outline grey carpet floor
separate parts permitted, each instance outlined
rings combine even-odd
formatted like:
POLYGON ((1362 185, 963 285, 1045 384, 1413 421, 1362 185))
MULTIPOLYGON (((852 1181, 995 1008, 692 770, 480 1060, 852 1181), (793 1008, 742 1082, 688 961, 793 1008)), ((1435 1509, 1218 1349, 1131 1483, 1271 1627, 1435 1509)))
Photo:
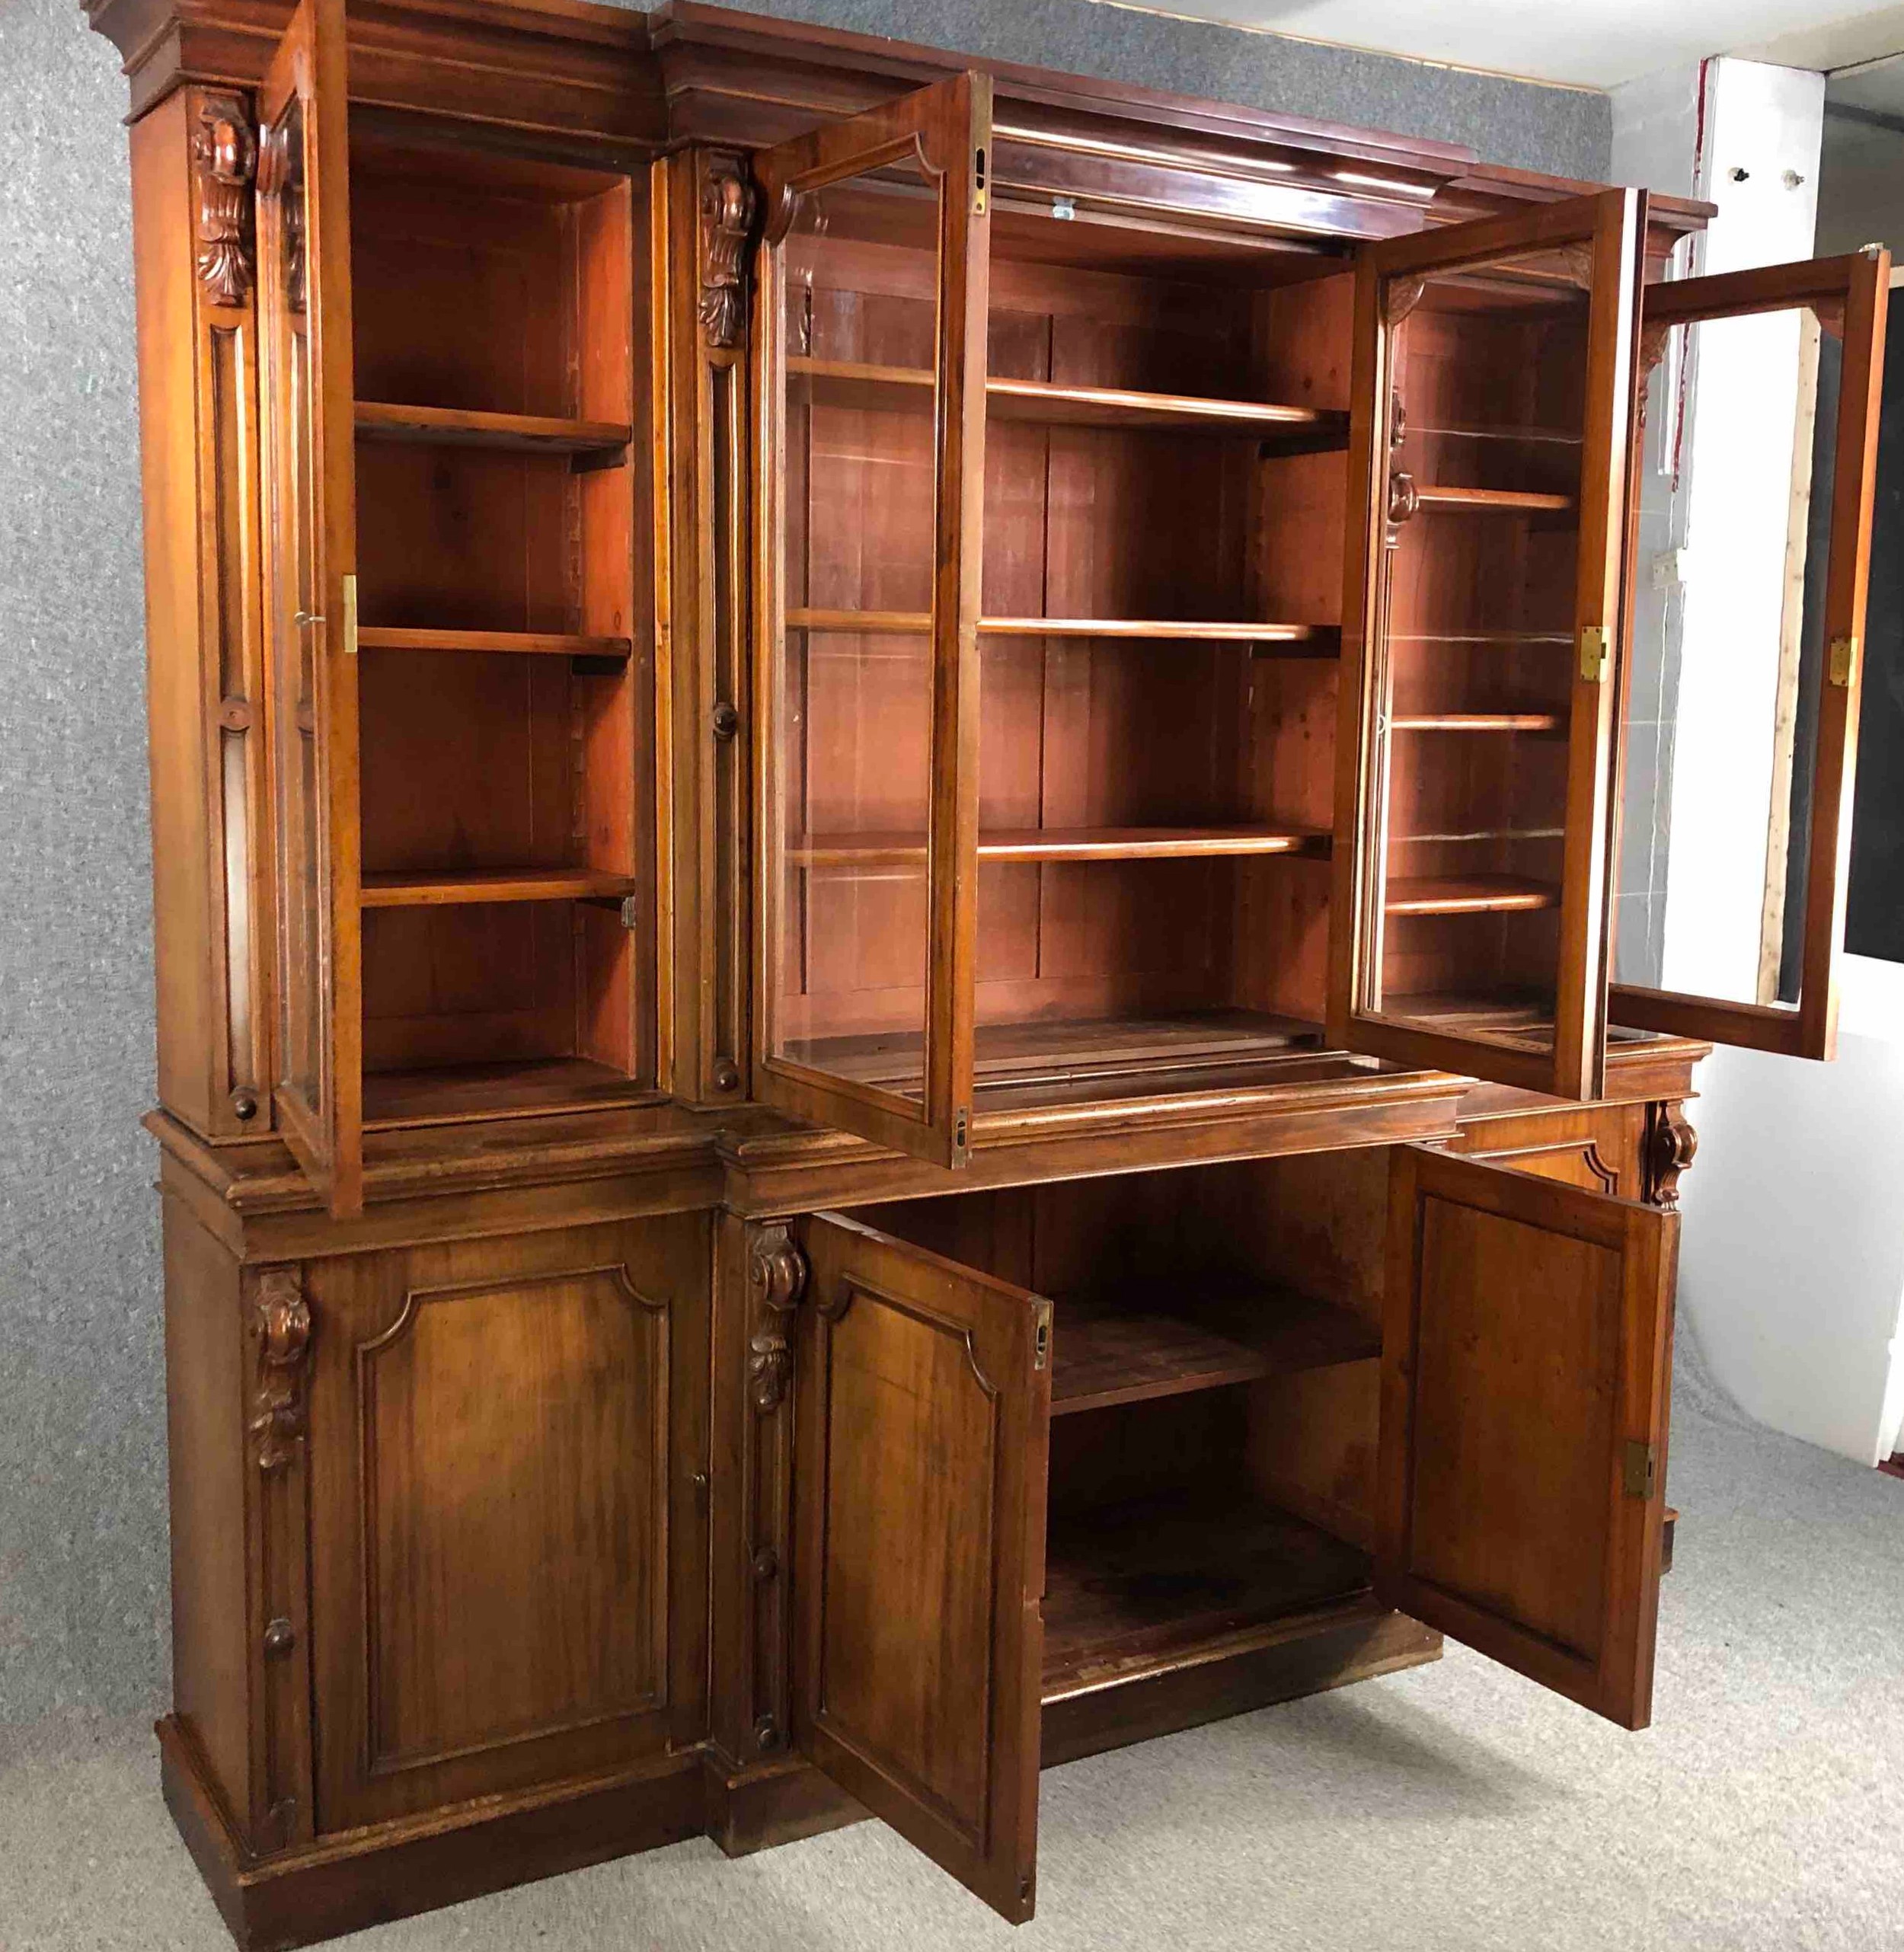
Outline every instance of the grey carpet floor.
MULTIPOLYGON (((1717 1398, 1691 1362, 1679 1379, 1670 1494, 1683 1513, 1678 1566, 1665 1583, 1654 1727, 1627 1736, 1456 1647, 1441 1663, 1047 1772, 1042 1788, 1040 1918, 1014 1934, 887 1832, 871 1823, 732 1864, 701 1839, 367 1932, 343 1942, 363 1952, 474 1952, 542 1947, 634 1952, 976 1948, 1260 1948, 1320 1952, 1379 1944, 1419 1952, 1596 1952, 1610 1947, 1783 1952, 1904 1952, 1904 1483, 1756 1429, 1717 1398)), ((0 1733, 0 1947, 26 1952, 216 1952, 229 1944, 159 1803, 150 1734, 127 1723, 70 1721, 0 1733)))

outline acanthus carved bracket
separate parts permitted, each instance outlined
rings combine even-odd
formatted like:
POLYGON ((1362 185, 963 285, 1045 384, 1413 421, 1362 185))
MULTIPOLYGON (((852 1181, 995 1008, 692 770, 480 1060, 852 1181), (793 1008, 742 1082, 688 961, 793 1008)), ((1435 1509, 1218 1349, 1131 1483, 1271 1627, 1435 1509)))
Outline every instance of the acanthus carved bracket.
POLYGON ((244 103, 235 94, 212 93, 202 97, 191 148, 199 193, 196 270, 210 303, 224 308, 242 307, 249 298, 253 283, 251 187, 256 169, 257 145, 244 103))
POLYGON ((256 1463, 260 1471, 270 1475, 294 1463, 306 1428, 302 1382, 312 1327, 309 1307, 294 1270, 268 1269, 259 1278, 251 1328, 257 1341, 257 1383, 249 1432, 256 1441, 256 1463))
POLYGON ((1667 1209, 1676 1209, 1679 1204, 1679 1180, 1695 1161, 1698 1144, 1697 1133, 1678 1102, 1658 1103, 1650 1107, 1644 1145, 1645 1196, 1649 1203, 1667 1209))
POLYGON ((727 155, 711 159, 707 168, 701 191, 702 255, 698 317, 711 347, 728 350, 737 343, 746 317, 745 259, 759 202, 742 158, 727 155))
POLYGON ((759 1230, 748 1262, 749 1288, 766 1315, 749 1341, 749 1395, 756 1411, 764 1415, 775 1410, 784 1400, 791 1378, 792 1358, 788 1338, 791 1317, 805 1292, 809 1273, 806 1257, 785 1225, 772 1225, 759 1230))

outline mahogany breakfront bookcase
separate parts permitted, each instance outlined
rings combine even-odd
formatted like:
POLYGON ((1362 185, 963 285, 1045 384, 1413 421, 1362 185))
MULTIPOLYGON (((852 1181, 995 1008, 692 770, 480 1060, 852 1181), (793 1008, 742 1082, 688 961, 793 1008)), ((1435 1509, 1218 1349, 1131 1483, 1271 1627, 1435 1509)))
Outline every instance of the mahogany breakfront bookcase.
POLYGON ((177 1702, 160 1729, 168 1800, 240 1941, 288 1945, 613 1854, 705 1833, 733 1853, 877 1814, 1011 1920, 1032 1915, 1040 1765, 1435 1657, 1446 1632, 1624 1726, 1647 1721, 1661 1567, 1676 1202, 1692 1065, 1712 1039, 1829 1055, 1887 267, 1880 254, 1708 280, 1666 276, 1702 207, 1484 167, 1468 152, 676 4, 653 18, 558 0, 88 0, 130 75, 151 679, 177 1702), (1793 452, 1819 458, 1784 754, 1807 789, 1781 854, 1797 988, 1715 998, 1610 983, 1644 397, 1693 332, 1771 319, 1836 385, 1793 452))

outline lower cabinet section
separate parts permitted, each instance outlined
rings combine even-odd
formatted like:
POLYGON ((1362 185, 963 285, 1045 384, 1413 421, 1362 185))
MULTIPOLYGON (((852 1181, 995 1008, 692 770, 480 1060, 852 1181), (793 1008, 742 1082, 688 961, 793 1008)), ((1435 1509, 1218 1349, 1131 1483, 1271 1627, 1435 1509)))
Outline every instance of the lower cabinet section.
POLYGON ((1376 1147, 992 1189, 765 1219, 704 1210, 248 1263, 187 1196, 166 1202, 177 1711, 161 1728, 166 1796, 236 1935, 248 1946, 302 1943, 623 1851, 704 1833, 733 1855, 871 1814, 885 1819, 1009 1919, 1034 1911, 1040 1768, 1436 1658, 1445 1631, 1627 1727, 1647 1719, 1663 1503, 1675 1214, 1631 1198, 1676 1138, 1663 1105, 1499 1114, 1448 1148, 1376 1147))

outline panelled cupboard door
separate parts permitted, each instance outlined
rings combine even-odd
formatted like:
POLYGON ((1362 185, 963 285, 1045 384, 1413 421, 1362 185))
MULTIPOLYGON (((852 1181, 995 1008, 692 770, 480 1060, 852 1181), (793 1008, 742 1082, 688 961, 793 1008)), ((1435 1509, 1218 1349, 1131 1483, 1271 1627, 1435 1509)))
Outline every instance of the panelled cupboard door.
POLYGON ((800 1223, 811 1275, 797 1353, 793 1715, 796 1746, 832 1779, 1014 1923, 1033 1913, 1040 1716, 1051 1308, 1049 1302, 837 1216, 821 1214, 800 1223))
POLYGON ((1386 1602, 1625 1727, 1645 1727, 1650 1715, 1662 1535, 1676 1214, 1421 1147, 1398 1146, 1392 1155, 1377 1498, 1375 1586, 1386 1602))
POLYGON ((1647 644, 1633 630, 1624 682, 1628 723, 1610 1011, 1617 1023, 1818 1059, 1832 1055, 1846 890, 1890 270, 1888 252, 1868 253, 1648 286, 1642 302, 1641 362, 1653 371, 1653 407, 1640 446, 1641 480, 1662 497, 1673 483, 1679 599, 1675 618, 1655 599, 1647 644), (1680 634, 1676 660, 1663 655, 1670 626, 1680 634))
POLYGON ((1602 1082, 1616 667, 1645 201, 1641 192, 1611 191, 1364 247, 1358 262, 1352 403, 1348 544, 1329 1010, 1331 1040, 1351 1050, 1580 1099, 1597 1096, 1602 1082))
POLYGON ((362 1202, 361 944, 353 407, 345 25, 343 0, 300 0, 259 91, 258 232, 260 396, 264 433, 267 663, 277 847, 278 1021, 274 1101, 285 1140, 340 1218, 360 1211, 362 1202))
POLYGON ((316 1825, 322 1834, 638 1764, 705 1732, 706 1524, 692 1478, 706 1457, 709 1224, 706 1214, 682 1214, 335 1257, 309 1264, 305 1281, 312 1320, 308 1447, 316 1825))
POLYGON ((766 222, 759 267, 758 614, 764 653, 757 661, 758 925, 762 979, 756 986, 756 1094, 780 1108, 947 1166, 966 1160, 972 1093, 977 829, 979 593, 989 256, 986 158, 990 143, 991 83, 976 73, 947 81, 755 157, 766 222))

